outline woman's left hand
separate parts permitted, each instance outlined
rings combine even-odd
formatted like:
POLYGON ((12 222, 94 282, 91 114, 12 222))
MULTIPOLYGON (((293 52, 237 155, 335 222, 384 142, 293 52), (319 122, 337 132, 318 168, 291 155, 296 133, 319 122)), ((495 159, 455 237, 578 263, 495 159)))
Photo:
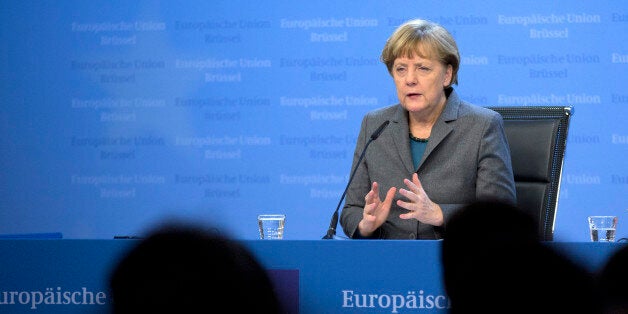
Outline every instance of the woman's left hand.
POLYGON ((399 188, 399 193, 408 199, 408 201, 397 200, 397 205, 408 210, 409 212, 398 216, 402 219, 415 219, 423 223, 436 226, 442 226, 444 222, 443 219, 443 212, 439 205, 431 201, 422 187, 416 172, 412 176, 412 181, 404 178, 404 183, 408 189, 399 188))

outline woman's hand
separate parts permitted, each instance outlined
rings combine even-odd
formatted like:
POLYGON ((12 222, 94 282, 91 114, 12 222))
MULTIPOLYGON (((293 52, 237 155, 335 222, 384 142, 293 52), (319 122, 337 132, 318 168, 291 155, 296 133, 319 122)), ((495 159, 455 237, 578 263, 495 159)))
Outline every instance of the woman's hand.
POLYGON ((442 226, 444 222, 442 209, 428 197, 421 184, 416 173, 414 173, 412 177, 412 181, 404 178, 404 182, 409 189, 399 189, 399 193, 408 199, 408 201, 397 200, 397 205, 408 210, 409 212, 398 216, 402 219, 415 219, 423 223, 424 223, 436 226, 442 226))
POLYGON ((382 225, 387 219, 394 196, 396 192, 396 187, 391 187, 388 191, 384 200, 382 201, 379 196, 379 188, 377 182, 373 182, 372 187, 365 197, 365 201, 366 203, 363 212, 363 217, 358 226, 358 232, 364 237, 368 237, 372 235, 374 231, 382 225))

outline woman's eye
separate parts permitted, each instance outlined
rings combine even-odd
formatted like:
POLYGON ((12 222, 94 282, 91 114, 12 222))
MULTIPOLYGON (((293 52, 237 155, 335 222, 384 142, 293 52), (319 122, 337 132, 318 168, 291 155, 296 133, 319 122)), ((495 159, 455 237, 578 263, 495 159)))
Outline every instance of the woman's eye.
POLYGON ((429 71, 431 69, 427 67, 419 67, 419 70, 425 72, 429 71))
POLYGON ((402 74, 406 72, 406 68, 404 67, 399 67, 395 69, 395 72, 398 74, 402 74))

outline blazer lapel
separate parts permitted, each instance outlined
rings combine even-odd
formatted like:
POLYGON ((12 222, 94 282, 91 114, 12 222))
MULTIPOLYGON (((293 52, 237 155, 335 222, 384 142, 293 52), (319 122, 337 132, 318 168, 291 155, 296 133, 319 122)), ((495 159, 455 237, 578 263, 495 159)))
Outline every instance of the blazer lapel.
POLYGON ((418 166, 419 170, 430 155, 449 133, 453 132, 453 128, 449 122, 457 119, 460 105, 460 101, 455 91, 452 91, 448 98, 442 113, 432 128, 429 140, 426 149, 418 166))
POLYGON ((410 148, 409 137, 408 116, 408 112, 398 103, 397 110, 392 118, 394 130, 393 140, 400 159, 402 162, 403 166, 407 169, 408 173, 414 173, 414 167, 410 148))

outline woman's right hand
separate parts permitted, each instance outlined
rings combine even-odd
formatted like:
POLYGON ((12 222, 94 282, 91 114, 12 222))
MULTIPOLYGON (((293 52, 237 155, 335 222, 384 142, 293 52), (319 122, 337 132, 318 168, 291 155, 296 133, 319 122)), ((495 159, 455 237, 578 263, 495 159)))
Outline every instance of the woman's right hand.
POLYGON ((384 200, 382 201, 379 196, 379 188, 377 182, 373 182, 372 187, 365 197, 365 201, 366 203, 363 212, 363 217, 358 226, 358 231, 362 237, 369 237, 385 222, 388 216, 394 196, 396 192, 396 187, 391 187, 388 191, 384 200))

